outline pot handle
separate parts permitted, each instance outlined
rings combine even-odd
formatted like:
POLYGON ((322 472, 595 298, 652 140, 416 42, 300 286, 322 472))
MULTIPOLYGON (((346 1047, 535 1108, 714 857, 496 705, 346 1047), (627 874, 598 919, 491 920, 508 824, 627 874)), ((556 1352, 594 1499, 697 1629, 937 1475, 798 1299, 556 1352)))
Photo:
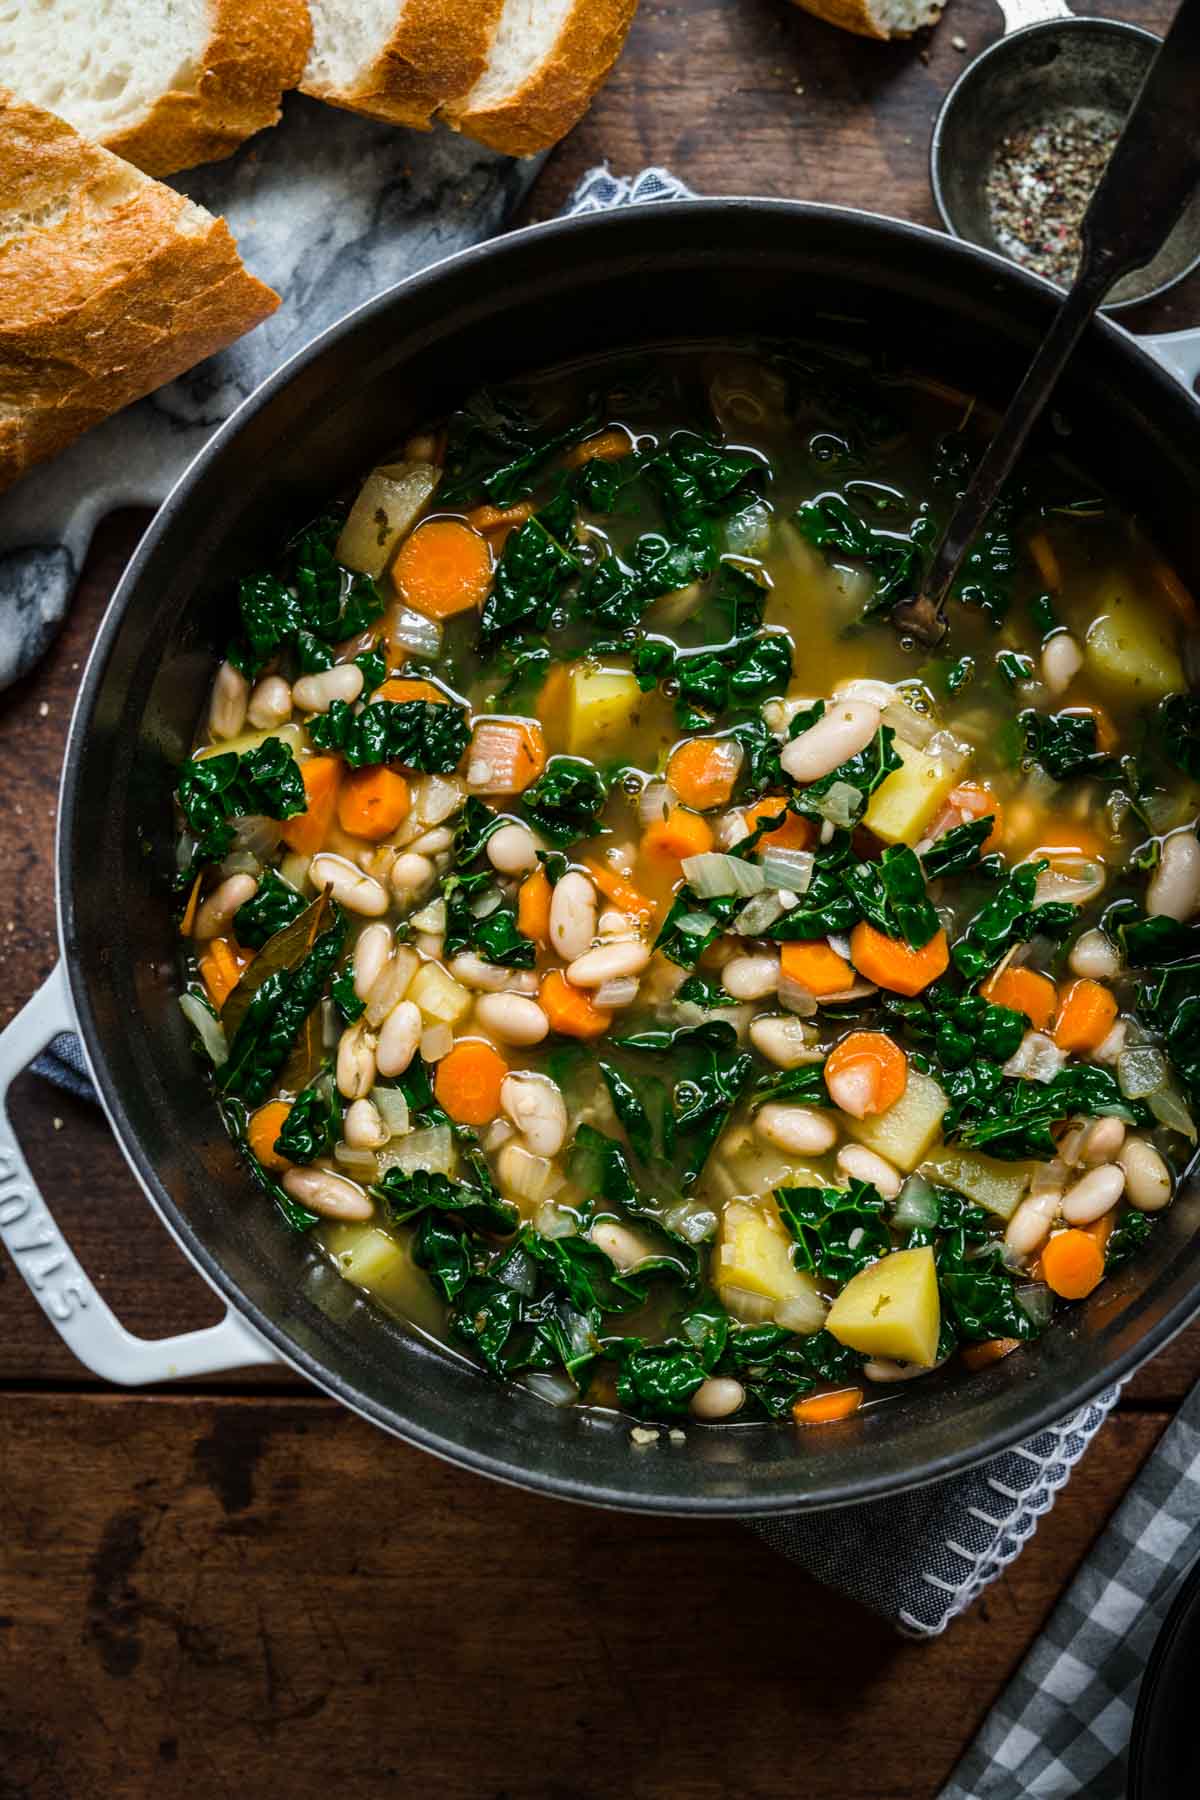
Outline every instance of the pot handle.
POLYGON ((1137 343, 1192 392, 1200 375, 1200 327, 1161 334, 1138 336, 1137 343))
POLYGON ((105 1380, 131 1387, 278 1361, 272 1349, 230 1309, 220 1324, 195 1332, 153 1340, 136 1337, 124 1328, 88 1278, 53 1219, 27 1165, 7 1111, 7 1094, 13 1080, 60 1032, 77 1029, 62 963, 0 1035, 0 1237, 47 1317, 81 1364, 105 1380))

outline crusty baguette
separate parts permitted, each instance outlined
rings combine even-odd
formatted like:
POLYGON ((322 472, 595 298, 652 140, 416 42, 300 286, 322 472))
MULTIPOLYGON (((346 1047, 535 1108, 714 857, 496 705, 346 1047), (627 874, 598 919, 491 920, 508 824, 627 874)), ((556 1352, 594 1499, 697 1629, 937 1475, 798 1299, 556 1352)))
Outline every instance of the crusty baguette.
POLYGON ((314 40, 301 84, 303 91, 323 101, 395 124, 428 129, 436 109, 445 102, 467 92, 481 76, 504 0, 310 0, 314 40))
POLYGON ((0 491, 97 422, 235 339, 275 311, 279 296, 245 272, 225 222, 79 135, 65 121, 0 89, 0 491))
POLYGON ((882 40, 907 38, 923 27, 935 25, 940 19, 946 0, 793 0, 793 4, 801 7, 814 16, 856 35, 882 40))
POLYGON ((557 142, 579 121, 620 53, 637 8, 637 0, 505 0, 484 73, 469 93, 443 107, 442 116, 455 128, 493 148, 517 156, 533 154, 557 142))
POLYGON ((298 85, 312 38, 306 0, 190 0, 169 10, 137 0, 0 0, 0 69, 7 87, 67 119, 78 131, 157 177, 231 154, 247 137, 278 122, 282 92, 298 85), (80 52, 85 45, 90 53, 81 67, 80 52))

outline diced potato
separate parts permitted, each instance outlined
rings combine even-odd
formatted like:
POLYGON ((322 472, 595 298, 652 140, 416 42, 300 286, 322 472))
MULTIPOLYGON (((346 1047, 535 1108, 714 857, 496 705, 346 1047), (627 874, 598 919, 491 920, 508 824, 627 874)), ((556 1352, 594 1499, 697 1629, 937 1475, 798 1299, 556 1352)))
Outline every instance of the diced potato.
POLYGON ((1028 1187, 1032 1173, 1032 1164, 1003 1161, 979 1154, 944 1150, 924 1164, 921 1173, 931 1180, 951 1188, 1005 1221, 1012 1215, 1028 1187))
POLYGON ((946 1097, 938 1084, 929 1076, 910 1065, 905 1092, 891 1107, 876 1115, 858 1119, 839 1113, 839 1118, 846 1131, 861 1144, 885 1158, 905 1173, 911 1173, 927 1154, 940 1134, 941 1122, 947 1107, 946 1097))
POLYGON ((940 1329, 940 1301, 934 1256, 931 1246, 893 1252, 854 1276, 834 1301, 826 1320, 826 1328, 839 1342, 868 1356, 893 1359, 928 1367, 935 1363, 940 1329))
POLYGON ((1175 633, 1169 611, 1135 595, 1126 581, 1113 577, 1103 585, 1098 597, 1095 616, 1085 640, 1085 663, 1095 678, 1142 700, 1157 700, 1186 686, 1175 640, 1175 633))
POLYGON ((792 1240, 776 1217, 757 1207, 736 1200, 725 1206, 713 1261, 713 1283, 725 1304, 739 1316, 741 1295, 765 1301, 763 1308, 750 1308, 759 1318, 775 1316, 780 1306, 786 1306, 788 1328, 811 1333, 821 1329, 826 1309, 810 1276, 794 1267, 792 1260, 792 1240))
POLYGON ((914 845, 919 842, 960 777, 964 759, 960 752, 950 751, 934 756, 896 737, 892 747, 902 760, 902 766, 883 781, 869 800, 863 819, 865 826, 884 843, 914 845))
POLYGON ((336 545, 335 556, 346 568, 376 577, 383 573, 402 536, 406 535, 424 511, 440 480, 440 470, 426 462, 403 462, 377 467, 367 478, 346 519, 336 545))
POLYGON ((417 1005, 427 1023, 445 1023, 452 1026, 460 1022, 470 1010, 473 1002, 473 995, 452 977, 437 963, 427 962, 419 970, 413 980, 406 997, 417 1005))
POLYGON ((623 740, 633 727, 637 711, 643 695, 631 671, 579 663, 570 668, 567 705, 566 748, 569 754, 603 759, 620 751, 623 740))
POLYGON ((308 743, 307 731, 298 723, 286 723, 269 731, 247 731, 233 738, 220 741, 197 750, 195 754, 197 760, 233 752, 243 756, 271 739, 278 739, 287 744, 297 758, 308 743))
POLYGON ((373 1227, 346 1226, 339 1228, 344 1237, 334 1241, 331 1234, 327 1240, 344 1278, 356 1285, 373 1291, 387 1285, 389 1277, 397 1277, 405 1261, 405 1254, 401 1246, 383 1232, 373 1227))

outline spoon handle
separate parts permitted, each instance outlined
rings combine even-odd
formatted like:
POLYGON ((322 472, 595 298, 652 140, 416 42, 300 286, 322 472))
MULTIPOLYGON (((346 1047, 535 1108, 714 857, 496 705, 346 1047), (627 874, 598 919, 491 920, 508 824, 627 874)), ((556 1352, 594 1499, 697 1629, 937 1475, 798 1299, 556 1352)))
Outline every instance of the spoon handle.
POLYGON ((1120 277, 1150 261, 1179 218, 1200 177, 1200 0, 1184 0, 1149 70, 1080 227, 1082 254, 1077 276, 941 538, 919 598, 895 609, 896 624, 932 642, 945 631, 943 605, 969 546, 980 531, 1031 430, 1047 404, 1066 362, 1111 287, 1120 277))

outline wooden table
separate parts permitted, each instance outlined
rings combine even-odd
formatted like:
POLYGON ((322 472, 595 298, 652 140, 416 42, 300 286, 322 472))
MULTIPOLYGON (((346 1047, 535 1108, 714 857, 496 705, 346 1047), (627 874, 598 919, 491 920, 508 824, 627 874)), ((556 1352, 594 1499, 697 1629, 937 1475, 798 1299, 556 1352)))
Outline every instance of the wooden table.
MULTIPOLYGON (((0 1260, 0 1494, 0 1797, 54 1800, 60 1795, 199 1800, 278 1789, 296 1798, 432 1794, 440 1800, 708 1800, 735 1794, 749 1800, 889 1800, 934 1795, 1200 1368, 1200 1326, 1143 1370, 1021 1561, 939 1642, 919 1647, 790 1569, 737 1526, 621 1518, 572 1508, 492 1486, 388 1440, 286 1375, 256 1372, 181 1390, 119 1395, 89 1380, 65 1352, 7 1262, 0 1260)), ((586 122, 554 155, 535 192, 530 217, 553 215, 585 168, 604 158, 620 173, 662 162, 704 192, 752 191, 866 205, 933 223, 925 166, 930 119, 950 81, 999 24, 986 0, 957 0, 933 39, 893 47, 853 41, 774 0, 645 0, 626 56, 586 122)), ((5 1020, 53 966, 52 841, 60 754, 79 669, 103 607, 146 519, 126 512, 101 527, 68 628, 30 681, 0 701, 0 756, 5 778, 0 985, 5 1020)), ((215 1321, 216 1304, 149 1213, 94 1110, 26 1076, 14 1102, 34 1163, 86 1265, 130 1328, 150 1336, 215 1321)), ((1200 319, 1200 283, 1192 281, 1147 321, 1160 330, 1200 319)), ((1122 13, 1161 29, 1166 0, 1130 0, 1122 13)))

